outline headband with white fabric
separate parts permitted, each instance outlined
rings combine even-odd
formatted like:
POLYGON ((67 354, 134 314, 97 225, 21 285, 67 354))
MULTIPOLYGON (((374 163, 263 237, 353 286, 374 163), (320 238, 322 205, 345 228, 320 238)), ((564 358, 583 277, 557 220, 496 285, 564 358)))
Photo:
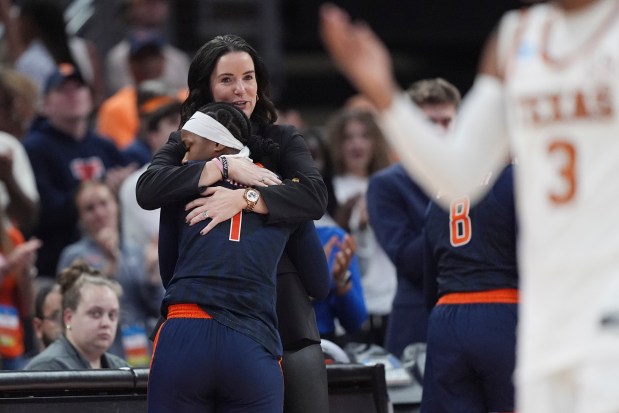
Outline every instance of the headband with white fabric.
POLYGON ((220 123, 208 115, 201 112, 197 111, 191 117, 183 126, 182 129, 196 134, 201 137, 218 143, 224 146, 236 149, 241 151, 245 146, 231 134, 229 130, 220 123))

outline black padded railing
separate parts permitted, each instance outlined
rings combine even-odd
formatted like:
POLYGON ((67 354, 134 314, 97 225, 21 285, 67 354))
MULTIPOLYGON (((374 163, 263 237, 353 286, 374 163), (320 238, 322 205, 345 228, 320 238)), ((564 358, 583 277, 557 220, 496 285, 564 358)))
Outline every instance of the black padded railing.
MULTIPOLYGON (((146 412, 146 395, 148 376, 148 369, 122 369, 114 370, 103 369, 97 370, 51 371, 0 371, 0 413, 75 413, 79 412, 100 413, 135 413, 146 412)), ((388 413, 389 403, 383 366, 343 365, 328 365, 327 369, 329 389, 330 413, 388 413)))
POLYGON ((39 392, 60 392, 64 393, 101 390, 112 391, 141 391, 145 393, 148 376, 148 369, 139 369, 123 368, 121 369, 79 370, 61 371, 0 371, 0 397, 24 393, 30 395, 39 392))

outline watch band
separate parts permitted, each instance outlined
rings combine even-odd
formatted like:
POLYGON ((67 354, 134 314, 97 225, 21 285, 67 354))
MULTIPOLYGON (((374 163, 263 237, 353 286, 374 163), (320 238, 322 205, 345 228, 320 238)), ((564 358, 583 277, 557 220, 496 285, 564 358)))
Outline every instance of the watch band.
POLYGON ((223 179, 224 180, 228 179, 229 172, 228 167, 228 163, 226 157, 222 156, 221 156, 217 159, 219 159, 222 165, 222 171, 221 171, 223 179))
POLYGON ((214 163, 218 168, 221 174, 223 180, 224 178, 224 169, 222 161, 218 158, 213 158, 213 161, 214 163))
POLYGON ((258 201, 250 201, 247 195, 249 191, 254 191, 256 190, 250 187, 249 187, 247 188, 246 188, 243 196, 246 202, 247 206, 245 209, 246 211, 251 212, 252 212, 258 201))

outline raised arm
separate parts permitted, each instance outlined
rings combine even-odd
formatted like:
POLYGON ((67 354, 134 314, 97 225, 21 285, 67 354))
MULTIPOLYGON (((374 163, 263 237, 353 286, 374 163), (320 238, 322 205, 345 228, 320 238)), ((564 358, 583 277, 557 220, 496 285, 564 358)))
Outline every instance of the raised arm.
POLYGON ((18 59, 25 49, 22 39, 19 33, 19 30, 12 14, 11 5, 11 0, 0 0, 0 21, 4 27, 4 34, 8 51, 9 58, 14 62, 18 59))
MULTIPOLYGON (((325 254, 328 258, 329 268, 331 272, 333 283, 331 294, 324 303, 314 303, 315 308, 323 306, 329 307, 328 313, 330 317, 336 317, 344 329, 349 333, 359 330, 368 316, 362 289, 360 269, 356 252, 357 247, 354 238, 338 227, 322 227, 319 231, 319 235, 324 244, 325 254)), ((317 309, 317 318, 319 313, 326 310, 317 309)), ((329 323, 333 326, 331 319, 329 323)))
POLYGON ((136 187, 136 197, 139 205, 144 209, 151 210, 183 201, 189 197, 199 195, 199 180, 207 162, 197 162, 190 165, 181 166, 181 161, 185 153, 185 148, 180 139, 180 134, 176 132, 170 136, 168 141, 153 157, 152 161, 145 172, 139 177, 136 187))
POLYGON ((478 199, 483 193, 479 183, 488 172, 499 167, 508 156, 508 138, 504 105, 504 92, 496 62, 496 44, 493 37, 487 44, 478 76, 472 89, 465 99, 455 127, 449 136, 442 138, 421 112, 399 89, 394 78, 391 59, 385 46, 371 29, 364 23, 351 22, 349 16, 341 9, 333 5, 324 5, 321 10, 321 33, 324 44, 336 65, 355 87, 377 106, 380 112, 379 120, 387 138, 408 171, 430 196, 438 190, 447 195, 446 199, 464 193, 478 199))
POLYGON ((36 183, 29 159, 22 145, 15 139, 16 146, 12 145, 7 152, 0 154, 0 181, 3 182, 8 193, 9 202, 6 208, 7 215, 16 221, 20 229, 28 231, 32 229, 36 224, 38 220, 39 204, 39 195, 37 190, 36 183))
MULTIPOLYGON (((222 176, 218 166, 212 161, 193 162, 187 165, 180 165, 185 152, 185 146, 181 141, 179 132, 173 132, 168 141, 154 156, 147 170, 139 177, 136 188, 136 195, 138 203, 142 208, 151 210, 183 201, 191 197, 198 196, 208 187, 221 180, 222 176)), ((244 159, 228 157, 229 175, 232 180, 247 185, 261 187, 280 182, 273 172, 256 166, 244 159), (266 182, 261 179, 267 177, 266 182)))

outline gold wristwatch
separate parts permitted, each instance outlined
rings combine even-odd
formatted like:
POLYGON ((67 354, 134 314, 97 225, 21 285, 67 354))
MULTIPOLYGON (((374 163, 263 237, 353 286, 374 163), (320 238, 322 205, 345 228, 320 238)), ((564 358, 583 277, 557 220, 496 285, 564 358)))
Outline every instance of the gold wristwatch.
POLYGON ((258 202, 260 198, 260 193, 255 189, 251 188, 247 188, 245 191, 243 196, 247 204, 246 211, 252 212, 258 202))

